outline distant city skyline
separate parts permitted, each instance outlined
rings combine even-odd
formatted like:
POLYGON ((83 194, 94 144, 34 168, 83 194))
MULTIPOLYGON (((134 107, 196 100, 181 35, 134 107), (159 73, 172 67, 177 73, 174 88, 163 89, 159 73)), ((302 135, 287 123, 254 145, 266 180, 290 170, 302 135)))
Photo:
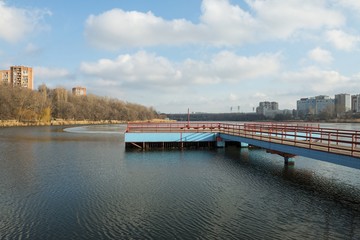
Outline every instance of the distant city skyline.
POLYGON ((168 2, 157 0, 118 1, 110 0, 46 1, 32 0, 0 1, 0 69, 8 69, 13 65, 30 66, 34 68, 34 89, 44 83, 50 88, 63 87, 70 90, 75 86, 83 86, 91 93, 154 107, 158 112, 175 113, 185 113, 189 107, 192 112, 218 113, 231 111, 253 112, 260 102, 269 100, 279 102, 281 109, 296 109, 296 101, 301 98, 322 95, 334 96, 339 93, 360 94, 360 1, 336 0, 315 1, 311 0, 203 0, 185 1, 175 0, 168 2))

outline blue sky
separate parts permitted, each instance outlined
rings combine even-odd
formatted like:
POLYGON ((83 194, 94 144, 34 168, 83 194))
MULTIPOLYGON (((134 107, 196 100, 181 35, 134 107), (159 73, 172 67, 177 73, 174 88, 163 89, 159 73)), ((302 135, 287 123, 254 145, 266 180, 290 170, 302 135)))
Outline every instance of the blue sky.
POLYGON ((360 94, 360 1, 356 0, 195 0, 188 1, 138 0, 78 0, 74 1, 38 0, 0 0, 0 69, 7 69, 12 65, 25 65, 34 67, 35 88, 44 83, 50 88, 61 87, 68 89, 78 85, 86 87, 88 93, 115 98, 154 107, 159 112, 174 113, 187 112, 188 107, 193 112, 230 112, 231 106, 233 111, 252 112, 260 101, 278 101, 281 109, 294 109, 299 98, 320 95, 333 96, 338 93, 360 94))

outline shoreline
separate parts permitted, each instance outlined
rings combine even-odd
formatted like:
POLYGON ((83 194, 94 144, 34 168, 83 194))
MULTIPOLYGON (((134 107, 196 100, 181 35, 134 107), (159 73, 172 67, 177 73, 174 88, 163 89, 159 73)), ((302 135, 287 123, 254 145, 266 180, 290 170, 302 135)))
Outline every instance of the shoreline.
POLYGON ((38 126, 65 126, 70 125, 68 126, 75 125, 102 125, 107 124, 105 125, 114 124, 126 124, 129 122, 135 123, 140 122, 149 122, 153 123, 166 122, 173 122, 170 120, 157 119, 153 119, 151 120, 147 120, 143 121, 139 120, 131 121, 109 120, 101 120, 97 121, 85 120, 53 120, 50 122, 20 122, 16 120, 0 120, 0 128, 13 127, 19 127, 38 126))
POLYGON ((13 127, 17 127, 38 126, 56 126, 77 125, 91 125, 112 124, 123 124, 127 122, 116 120, 105 120, 95 121, 83 120, 79 121, 71 120, 54 120, 50 122, 20 122, 16 120, 0 120, 0 128, 13 127))
MULTIPOLYGON (((140 121, 131 121, 109 120, 101 120, 97 121, 83 120, 53 120, 50 122, 20 122, 16 120, 0 120, 0 128, 12 127, 16 127, 39 126, 50 126, 83 125, 91 125, 114 124, 126 124, 129 122, 135 123, 138 122, 174 122, 170 120, 156 119, 152 119, 154 120, 140 121)), ((358 124, 360 123, 360 119, 353 119, 349 120, 343 119, 334 119, 329 121, 309 122, 310 123, 349 123, 358 124)), ((284 121, 287 122, 293 122, 291 121, 284 121)))

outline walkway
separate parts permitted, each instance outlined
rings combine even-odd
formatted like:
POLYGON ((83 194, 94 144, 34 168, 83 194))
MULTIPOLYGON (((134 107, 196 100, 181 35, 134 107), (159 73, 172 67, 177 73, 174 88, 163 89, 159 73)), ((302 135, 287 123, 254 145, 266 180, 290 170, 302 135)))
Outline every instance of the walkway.
POLYGON ((230 142, 240 142, 267 149, 268 152, 280 155, 286 159, 299 155, 346 166, 360 169, 360 131, 328 128, 319 127, 319 125, 298 123, 294 124, 270 123, 226 123, 177 122, 173 123, 133 123, 129 124, 125 135, 125 142, 132 142, 135 144, 142 142, 154 142, 169 141, 181 143, 191 141, 209 141, 209 137, 213 141, 230 142), (164 135, 159 133, 167 133, 177 137, 170 139, 162 139, 164 135), (189 138, 190 134, 195 134, 206 133, 206 138, 201 138, 202 135, 196 135, 189 138), (138 138, 135 143, 132 137, 128 134, 136 134, 138 138))

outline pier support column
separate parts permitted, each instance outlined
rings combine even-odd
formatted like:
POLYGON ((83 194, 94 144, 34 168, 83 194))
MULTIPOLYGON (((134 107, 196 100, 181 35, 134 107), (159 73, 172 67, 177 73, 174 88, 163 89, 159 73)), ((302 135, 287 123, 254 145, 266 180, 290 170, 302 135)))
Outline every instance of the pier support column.
POLYGON ((225 146, 225 141, 219 136, 217 136, 216 139, 216 147, 219 148, 224 148, 225 146))
POLYGON ((243 148, 248 148, 249 146, 249 144, 248 143, 240 142, 240 147, 243 148))
POLYGON ((274 150, 266 150, 268 153, 275 154, 282 156, 284 159, 284 165, 288 166, 292 166, 295 165, 295 161, 294 159, 296 155, 288 153, 286 153, 274 150))
POLYGON ((284 156, 284 164, 287 165, 293 166, 295 163, 295 162, 294 158, 288 156, 284 156))

